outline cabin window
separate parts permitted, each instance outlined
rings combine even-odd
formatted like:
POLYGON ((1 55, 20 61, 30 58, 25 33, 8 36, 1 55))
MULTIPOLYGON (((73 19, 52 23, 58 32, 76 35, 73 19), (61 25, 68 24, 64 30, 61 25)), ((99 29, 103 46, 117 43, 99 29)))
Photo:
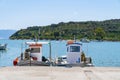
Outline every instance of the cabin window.
POLYGON ((63 57, 62 59, 67 59, 67 57, 63 57))
POLYGON ((69 47, 67 47, 67 53, 69 51, 69 47))
POLYGON ((40 53, 40 48, 31 48, 31 53, 40 53))
POLYGON ((70 52, 80 52, 80 46, 70 46, 70 52))

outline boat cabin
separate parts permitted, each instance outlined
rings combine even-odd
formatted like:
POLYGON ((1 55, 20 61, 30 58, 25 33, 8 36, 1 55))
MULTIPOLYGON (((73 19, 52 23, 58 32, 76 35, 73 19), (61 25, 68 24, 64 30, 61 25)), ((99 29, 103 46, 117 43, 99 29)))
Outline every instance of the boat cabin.
POLYGON ((68 64, 74 64, 82 62, 81 61, 81 57, 82 49, 81 48, 82 44, 80 43, 78 43, 74 41, 68 41, 67 44, 67 60, 68 64))
POLYGON ((42 45, 45 44, 49 44, 49 42, 26 42, 26 43, 29 47, 30 51, 29 54, 32 59, 38 61, 42 61, 42 53, 43 55, 42 50, 42 45))

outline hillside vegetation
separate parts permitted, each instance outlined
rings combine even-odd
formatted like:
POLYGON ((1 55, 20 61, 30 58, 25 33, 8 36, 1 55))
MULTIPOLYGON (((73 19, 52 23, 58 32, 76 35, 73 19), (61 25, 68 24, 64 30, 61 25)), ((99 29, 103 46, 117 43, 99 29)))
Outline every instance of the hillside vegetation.
POLYGON ((113 20, 98 21, 94 21, 78 22, 70 22, 66 23, 62 22, 57 24, 53 24, 46 26, 35 26, 29 27, 26 29, 22 29, 18 31, 12 35, 11 34, 10 39, 35 39, 33 38, 46 39, 73 39, 74 34, 75 35, 77 39, 86 38, 94 40, 107 40, 116 41, 120 41, 120 19, 111 19, 113 20))

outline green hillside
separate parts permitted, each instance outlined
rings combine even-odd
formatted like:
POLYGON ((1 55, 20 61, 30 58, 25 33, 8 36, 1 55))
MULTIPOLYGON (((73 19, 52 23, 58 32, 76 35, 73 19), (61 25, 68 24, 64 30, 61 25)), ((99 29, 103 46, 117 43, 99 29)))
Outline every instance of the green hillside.
POLYGON ((80 39, 85 37, 89 39, 103 40, 120 41, 120 19, 111 19, 113 20, 98 21, 94 21, 78 22, 70 22, 66 23, 62 22, 57 24, 53 24, 46 26, 35 26, 29 27, 26 29, 22 29, 18 31, 12 35, 11 34, 10 39, 35 39, 33 38, 46 39, 73 39, 74 34, 78 40, 79 39, 80 39))

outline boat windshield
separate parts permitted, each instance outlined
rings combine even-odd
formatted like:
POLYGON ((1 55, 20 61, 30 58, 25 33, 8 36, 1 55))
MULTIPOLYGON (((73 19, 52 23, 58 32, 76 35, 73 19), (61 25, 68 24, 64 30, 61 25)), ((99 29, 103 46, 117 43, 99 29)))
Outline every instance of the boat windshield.
POLYGON ((70 52, 80 52, 80 46, 70 46, 70 52))
POLYGON ((31 48, 31 53, 40 53, 40 48, 31 48))
POLYGON ((62 59, 67 59, 67 57, 62 57, 62 59))

